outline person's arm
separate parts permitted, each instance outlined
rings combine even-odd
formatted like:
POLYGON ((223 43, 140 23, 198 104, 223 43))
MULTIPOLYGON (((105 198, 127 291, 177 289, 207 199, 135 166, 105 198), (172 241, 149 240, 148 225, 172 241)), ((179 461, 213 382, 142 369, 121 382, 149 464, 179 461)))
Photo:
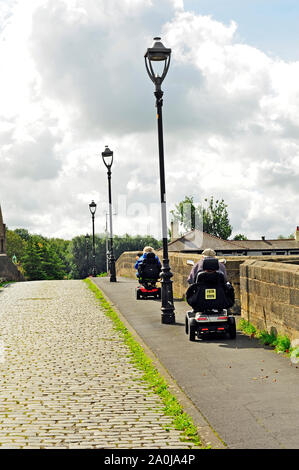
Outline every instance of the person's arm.
POLYGON ((226 282, 228 281, 226 269, 225 265, 223 263, 219 263, 219 269, 224 275, 224 281, 226 282))
POLYGON ((198 266, 196 265, 194 265, 191 271, 187 280, 187 281, 189 284, 193 284, 195 281, 198 270, 198 266))
POLYGON ((138 258, 135 264, 135 269, 137 270, 140 263, 143 259, 142 255, 141 257, 138 258))
POLYGON ((155 257, 157 260, 159 264, 159 267, 163 266, 162 265, 160 260, 158 256, 156 254, 155 257))

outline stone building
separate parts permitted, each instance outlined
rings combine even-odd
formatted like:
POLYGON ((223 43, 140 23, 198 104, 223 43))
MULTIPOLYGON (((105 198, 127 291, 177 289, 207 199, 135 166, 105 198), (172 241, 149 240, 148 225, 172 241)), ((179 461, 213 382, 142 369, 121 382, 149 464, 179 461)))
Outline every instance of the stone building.
POLYGON ((0 254, 5 254, 6 252, 6 227, 4 223, 3 224, 3 220, 1 206, 0 204, 0 254))
POLYGON ((2 214, 1 205, 0 206, 0 279, 3 279, 7 281, 23 281, 24 277, 17 267, 6 254, 6 226, 3 222, 3 218, 2 214))
POLYGON ((283 239, 267 240, 264 236, 259 240, 225 240, 198 230, 191 231, 182 236, 172 240, 168 245, 169 252, 190 253, 199 254, 207 248, 212 248, 218 256, 264 256, 299 255, 299 228, 297 226, 294 239, 283 239))

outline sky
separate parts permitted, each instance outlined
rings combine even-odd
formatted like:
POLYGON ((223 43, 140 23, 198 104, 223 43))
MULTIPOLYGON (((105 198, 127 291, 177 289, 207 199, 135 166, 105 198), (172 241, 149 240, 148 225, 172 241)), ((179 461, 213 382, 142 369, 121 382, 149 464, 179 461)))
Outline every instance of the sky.
POLYGON ((91 231, 91 217, 88 206, 92 199, 97 203, 95 227, 97 233, 104 233, 108 206, 107 172, 100 155, 107 144, 114 153, 112 172, 113 234, 149 234, 161 239, 161 224, 158 144, 154 87, 145 70, 144 54, 155 36, 161 36, 164 45, 172 50, 170 67, 162 87, 164 94, 163 117, 167 211, 171 209, 187 196, 193 196, 195 203, 203 203, 205 198, 225 199, 234 235, 241 233, 252 239, 275 238, 279 235, 290 236, 299 224, 299 47, 299 1, 293 0, 145 0, 0 0, 0 200, 4 221, 10 229, 21 228, 50 237, 72 238, 91 231))

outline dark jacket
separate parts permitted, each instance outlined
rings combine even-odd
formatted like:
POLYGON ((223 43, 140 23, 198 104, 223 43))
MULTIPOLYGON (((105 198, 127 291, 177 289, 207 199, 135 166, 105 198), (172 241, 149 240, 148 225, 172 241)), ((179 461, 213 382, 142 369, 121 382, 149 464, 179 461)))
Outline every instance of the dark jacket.
MULTIPOLYGON (((202 271, 203 271, 203 260, 202 258, 199 262, 194 265, 191 271, 187 280, 188 283, 190 284, 194 284, 198 273, 202 271)), ((224 264, 219 262, 219 269, 224 275, 224 281, 226 282, 228 281, 227 276, 226 269, 224 264)))
MULTIPOLYGON (((138 270, 138 267, 141 262, 146 258, 147 252, 145 253, 140 257, 139 258, 136 262, 134 267, 138 270)), ((155 257, 159 263, 160 268, 161 267, 161 263, 157 255, 155 255, 155 257)))

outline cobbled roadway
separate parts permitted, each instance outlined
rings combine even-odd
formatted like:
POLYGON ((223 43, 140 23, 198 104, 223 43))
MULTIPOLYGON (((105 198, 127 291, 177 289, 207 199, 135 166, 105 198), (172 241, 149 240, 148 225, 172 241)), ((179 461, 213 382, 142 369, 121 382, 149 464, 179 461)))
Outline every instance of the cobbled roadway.
POLYGON ((135 448, 182 448, 187 448, 191 445, 181 441, 182 434, 172 427, 170 418, 163 413, 163 406, 159 396, 150 392, 141 379, 142 372, 130 363, 130 351, 113 328, 113 322, 106 317, 93 294, 82 281, 71 280, 67 281, 41 281, 16 283, 0 291, 0 448, 135 448))

